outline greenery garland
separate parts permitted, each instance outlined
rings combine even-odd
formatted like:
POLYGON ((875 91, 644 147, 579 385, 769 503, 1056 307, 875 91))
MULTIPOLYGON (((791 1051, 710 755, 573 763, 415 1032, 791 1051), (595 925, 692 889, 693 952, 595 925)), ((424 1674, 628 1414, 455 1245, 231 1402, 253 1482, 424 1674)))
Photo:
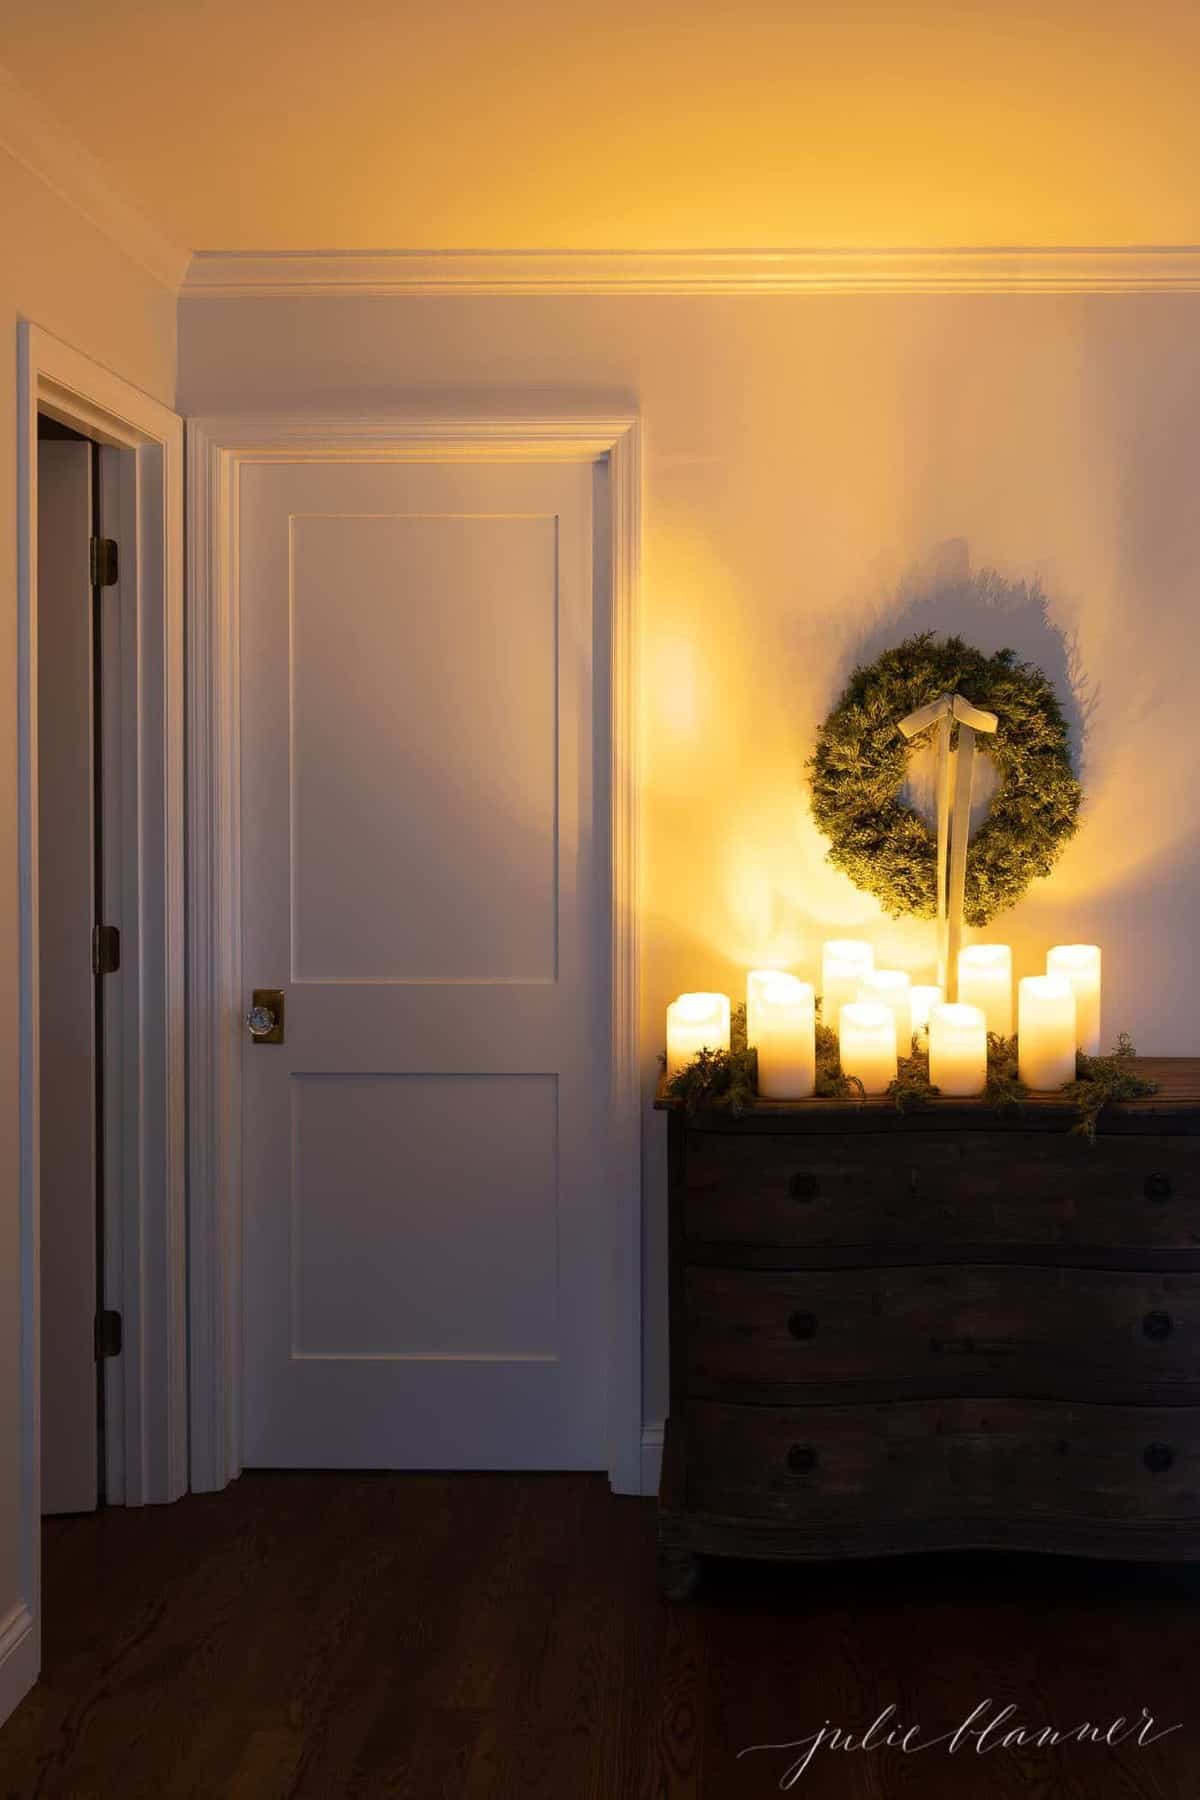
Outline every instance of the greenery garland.
MULTIPOLYGON (((739 1116, 752 1109, 757 1099, 757 1051, 746 1042, 746 1008, 742 1005, 734 1009, 731 1020, 731 1045, 728 1051, 703 1050, 664 1084, 666 1096, 683 1104, 690 1116, 709 1108, 726 1109, 739 1116)), ((1061 1089, 1061 1098, 1073 1106, 1079 1117, 1071 1129, 1094 1146, 1098 1120, 1107 1102, 1144 1097, 1157 1091, 1158 1083, 1137 1074, 1133 1065, 1136 1050, 1128 1034, 1120 1033, 1114 1051, 1103 1057, 1077 1053, 1076 1078, 1061 1089)), ((1028 1092, 1018 1076, 1017 1039, 989 1034, 986 1102, 1000 1114, 1017 1111, 1028 1092)), ((930 1081, 928 1053, 914 1036, 910 1055, 899 1060, 897 1079, 887 1089, 898 1111, 906 1112, 933 1104, 940 1092, 930 1081)), ((821 1098, 852 1098, 863 1096, 861 1081, 842 1072, 836 1034, 817 1020, 816 1097, 821 1098)))
MULTIPOLYGON (((988 656, 953 636, 939 641, 929 632, 908 638, 869 665, 859 667, 820 730, 810 764, 812 816, 830 841, 828 859, 862 888, 875 894, 893 917, 909 912, 928 919, 936 914, 936 840, 923 819, 898 798, 912 748, 930 743, 929 732, 907 742, 898 729, 899 720, 946 692, 958 691, 978 707, 996 713, 999 727, 986 745, 1002 781, 973 843, 966 865, 965 922, 978 927, 1017 902, 1034 877, 1046 875, 1077 826, 1083 792, 1071 766, 1067 723, 1049 680, 1035 665, 1019 661, 1011 649, 988 656)), ((975 583, 995 587, 998 578, 986 572, 975 583)))
MULTIPOLYGON (((664 1082, 666 1095, 683 1103, 690 1115, 710 1108, 727 1109, 737 1117, 752 1109, 757 1099, 757 1049, 747 1045, 746 1010, 744 1003, 732 1009, 729 1051, 703 1049, 683 1068, 664 1082)), ((837 1035, 817 1018, 816 1029, 816 1095, 819 1099, 861 1097, 864 1091, 858 1078, 846 1076, 841 1070, 837 1035)), ((660 1064, 665 1072, 666 1056, 660 1054, 660 1064)))
MULTIPOLYGON (((1095 1144, 1098 1119, 1107 1103, 1148 1096, 1158 1090, 1158 1083, 1134 1071, 1135 1046, 1126 1032, 1120 1034, 1113 1052, 1102 1057, 1076 1053, 1076 1076, 1060 1090, 1061 1098, 1073 1106, 1079 1117, 1070 1130, 1095 1144)), ((987 1082, 984 1095, 987 1104, 1000 1113, 1018 1111, 1028 1091, 1019 1078, 1017 1039, 988 1034, 987 1082)), ((914 1038, 912 1055, 899 1061, 897 1079, 889 1088, 898 1110, 905 1111, 931 1104, 940 1091, 930 1083, 928 1053, 914 1038)))

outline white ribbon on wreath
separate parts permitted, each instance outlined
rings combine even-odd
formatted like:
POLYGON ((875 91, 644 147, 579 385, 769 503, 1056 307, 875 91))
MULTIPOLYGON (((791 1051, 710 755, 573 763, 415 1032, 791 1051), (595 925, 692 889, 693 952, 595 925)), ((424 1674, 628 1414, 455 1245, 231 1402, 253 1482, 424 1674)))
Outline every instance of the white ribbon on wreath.
POLYGON ((945 693, 901 720, 898 727, 908 740, 935 725, 937 837, 937 928, 938 980, 949 1000, 957 999, 957 969, 964 905, 966 862, 970 828, 976 733, 995 734, 998 724, 997 714, 978 708, 959 693, 945 693), (958 723, 957 769, 952 798, 950 778, 950 747, 953 724, 958 723))

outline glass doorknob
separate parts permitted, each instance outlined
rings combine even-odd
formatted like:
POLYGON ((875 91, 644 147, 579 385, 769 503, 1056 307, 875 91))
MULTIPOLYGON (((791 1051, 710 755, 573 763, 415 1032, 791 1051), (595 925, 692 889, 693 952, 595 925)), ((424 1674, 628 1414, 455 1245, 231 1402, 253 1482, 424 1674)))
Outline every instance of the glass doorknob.
POLYGON ((284 1043, 284 992, 280 989, 256 989, 252 992, 250 1009, 245 1015, 245 1021, 252 1043, 260 1045, 276 1045, 284 1043))

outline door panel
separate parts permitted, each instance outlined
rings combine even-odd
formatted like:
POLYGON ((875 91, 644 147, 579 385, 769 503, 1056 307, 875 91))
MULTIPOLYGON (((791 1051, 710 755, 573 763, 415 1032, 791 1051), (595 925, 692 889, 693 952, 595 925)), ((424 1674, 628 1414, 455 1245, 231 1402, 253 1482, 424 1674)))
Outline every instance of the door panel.
POLYGON ((91 446, 81 441, 45 440, 38 444, 38 872, 40 1095, 41 1504, 44 1514, 94 1510, 98 1500, 98 1392, 93 1333, 97 1295, 95 989, 91 959, 94 889, 92 602, 89 567, 91 523, 91 446))
POLYGON ((309 518, 293 521, 293 600, 291 630, 293 785, 293 978, 301 980, 553 980, 555 972, 556 678, 556 522, 555 518, 309 518))
POLYGON ((426 1358, 504 1354, 552 1358, 557 1344, 557 1184, 556 1077, 540 1075, 363 1075, 293 1077, 292 1354, 426 1358), (478 1227, 488 1219, 504 1219, 504 1232, 493 1235, 486 1261, 479 1256, 478 1227), (347 1167, 346 1140, 356 1144, 355 1162, 347 1167), (339 1195, 336 1212, 326 1202, 333 1190, 339 1195))
POLYGON ((592 468, 588 465, 316 464, 248 467, 240 495, 243 824, 243 971, 247 986, 286 989, 286 1043, 244 1048, 245 1459, 251 1466, 596 1468, 604 1465, 604 1241, 595 1171, 596 1069, 607 1066, 598 978, 608 913, 597 901, 592 821, 592 468))

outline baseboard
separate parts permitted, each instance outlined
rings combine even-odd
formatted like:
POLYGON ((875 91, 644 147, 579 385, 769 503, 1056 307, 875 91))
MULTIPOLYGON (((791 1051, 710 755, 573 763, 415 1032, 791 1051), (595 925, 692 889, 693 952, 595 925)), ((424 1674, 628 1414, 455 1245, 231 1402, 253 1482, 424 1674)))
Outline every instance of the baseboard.
POLYGON ((664 1437, 664 1422, 644 1422, 641 1439, 641 1492, 645 1497, 658 1495, 664 1437))
POLYGON ((26 1603, 20 1600, 0 1622, 0 1726, 6 1720, 35 1683, 39 1671, 38 1638, 32 1615, 26 1603))

